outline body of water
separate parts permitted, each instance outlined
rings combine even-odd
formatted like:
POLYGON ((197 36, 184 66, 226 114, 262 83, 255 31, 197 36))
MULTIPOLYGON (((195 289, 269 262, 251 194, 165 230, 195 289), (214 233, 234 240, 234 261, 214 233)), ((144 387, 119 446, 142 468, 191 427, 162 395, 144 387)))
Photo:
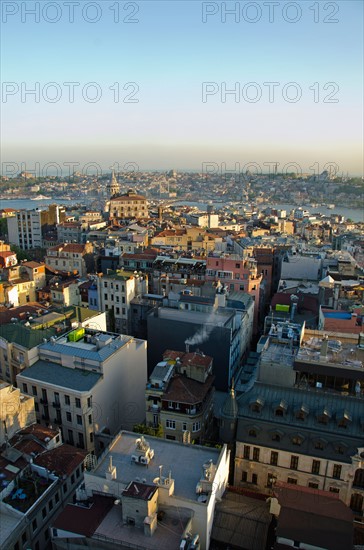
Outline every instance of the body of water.
MULTIPOLYGON (((100 199, 94 197, 82 198, 73 200, 51 199, 34 200, 26 199, 12 199, 0 200, 0 209, 6 208, 23 209, 27 209, 44 208, 51 204, 57 204, 66 206, 71 206, 77 204, 87 204, 96 206, 100 199)), ((348 208, 336 206, 333 210, 322 206, 313 207, 309 206, 301 208, 309 211, 312 215, 319 212, 325 215, 330 216, 334 214, 338 214, 351 219, 355 222, 364 222, 364 208, 348 208)), ((223 208, 227 203, 221 201, 205 202, 197 202, 180 200, 170 203, 176 206, 194 206, 202 211, 206 211, 208 204, 217 210, 223 208)), ((259 207, 260 209, 269 207, 273 208, 286 210, 288 215, 297 205, 285 203, 278 204, 265 204, 259 207)), ((246 204, 246 208, 250 208, 250 204, 246 204)), ((243 203, 238 203, 242 205, 243 203)))

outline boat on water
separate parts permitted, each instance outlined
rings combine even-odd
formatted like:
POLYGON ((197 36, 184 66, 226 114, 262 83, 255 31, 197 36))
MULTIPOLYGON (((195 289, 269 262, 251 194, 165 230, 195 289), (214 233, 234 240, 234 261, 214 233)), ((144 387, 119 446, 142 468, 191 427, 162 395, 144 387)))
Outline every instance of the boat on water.
POLYGON ((335 208, 335 204, 327 204, 327 208, 330 209, 334 209, 335 208))
POLYGON ((43 195, 39 195, 35 197, 33 197, 29 200, 39 201, 37 200, 51 200, 51 197, 48 197, 43 195))

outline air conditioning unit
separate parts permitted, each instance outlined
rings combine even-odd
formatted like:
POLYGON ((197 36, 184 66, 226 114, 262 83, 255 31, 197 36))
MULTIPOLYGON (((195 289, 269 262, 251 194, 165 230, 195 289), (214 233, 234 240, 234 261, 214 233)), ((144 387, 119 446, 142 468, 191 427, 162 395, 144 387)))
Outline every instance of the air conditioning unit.
POLYGON ((138 456, 136 455, 131 455, 131 461, 135 463, 136 463, 140 460, 138 460, 138 456))
POLYGON ((147 465, 149 462, 149 458, 147 457, 141 456, 140 459, 140 463, 143 464, 147 465))

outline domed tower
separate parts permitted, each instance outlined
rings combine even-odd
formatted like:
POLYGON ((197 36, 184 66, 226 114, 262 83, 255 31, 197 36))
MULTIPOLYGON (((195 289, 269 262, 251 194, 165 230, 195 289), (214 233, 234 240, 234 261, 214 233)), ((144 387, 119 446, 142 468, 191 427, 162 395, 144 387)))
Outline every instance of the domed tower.
POLYGON ((112 170, 111 178, 107 185, 107 194, 109 198, 120 193, 120 187, 115 176, 114 170, 112 170))
POLYGON ((235 392, 234 387, 234 381, 233 383, 230 392, 223 405, 221 409, 220 422, 220 426, 219 435, 221 440, 225 443, 230 443, 235 440, 237 423, 238 413, 238 404, 236 400, 235 392))

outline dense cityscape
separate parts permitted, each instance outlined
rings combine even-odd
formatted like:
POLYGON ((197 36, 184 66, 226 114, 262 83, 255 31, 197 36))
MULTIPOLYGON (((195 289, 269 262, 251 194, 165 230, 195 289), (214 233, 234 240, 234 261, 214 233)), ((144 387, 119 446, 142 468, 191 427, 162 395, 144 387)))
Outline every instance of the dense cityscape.
POLYGON ((327 170, 316 176, 232 174, 179 172, 109 172, 100 177, 74 173, 71 178, 38 178, 27 171, 2 180, 0 313, 1 415, 1 547, 56 548, 77 547, 77 540, 92 548, 212 548, 284 548, 299 537, 312 548, 350 548, 354 540, 361 545, 364 489, 363 404, 364 380, 364 235, 362 179, 333 178, 327 170), (324 537, 331 544, 322 546, 322 521, 331 527, 324 537), (310 531, 302 533, 299 524, 310 519, 310 531), (351 219, 341 212, 350 207, 351 219))

